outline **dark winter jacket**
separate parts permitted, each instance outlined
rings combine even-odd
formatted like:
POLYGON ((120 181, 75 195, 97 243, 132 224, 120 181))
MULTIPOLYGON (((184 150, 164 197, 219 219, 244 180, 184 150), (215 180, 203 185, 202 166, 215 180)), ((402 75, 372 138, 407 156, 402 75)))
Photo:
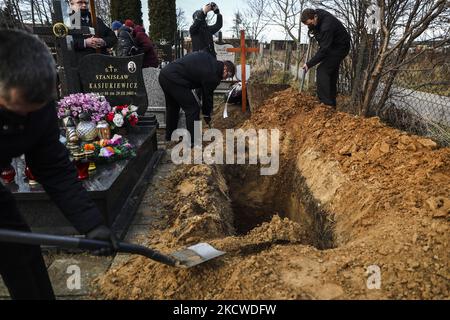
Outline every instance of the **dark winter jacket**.
MULTIPOLYGON (((32 113, 25 117, 20 116, 0 108, 0 167, 4 168, 10 165, 13 158, 18 157, 25 153, 26 161, 37 181, 41 183, 47 193, 78 231, 85 233, 103 223, 103 219, 95 204, 89 197, 78 178, 74 165, 69 159, 68 151, 59 141, 60 132, 54 103, 50 103, 40 110, 32 113)), ((11 201, 12 196, 0 182, 0 204, 11 201)), ((2 221, 3 215, 0 207, 0 224, 4 224, 8 221, 2 221)))
POLYGON ((132 35, 132 29, 124 25, 119 29, 118 34, 118 41, 116 51, 116 55, 120 57, 129 56, 136 54, 137 54, 138 49, 136 45, 135 41, 132 35))
POLYGON ((143 68, 152 67, 157 68, 159 64, 157 55, 153 45, 150 39, 145 32, 145 29, 141 26, 136 26, 133 31, 133 35, 136 45, 138 49, 138 54, 144 53, 143 68))
POLYGON ((219 13, 216 15, 217 19, 215 24, 209 27, 206 21, 206 15, 202 10, 198 10, 193 14, 194 21, 190 29, 190 34, 192 42, 193 51, 205 51, 210 53, 216 57, 216 53, 214 48, 213 35, 221 29, 223 25, 223 16, 219 13))
POLYGON ((202 113, 207 116, 212 115, 213 105, 213 97, 214 91, 221 81, 224 69, 224 65, 222 61, 217 61, 212 55, 203 51, 191 53, 169 64, 161 70, 161 74, 166 77, 166 79, 180 86, 190 89, 196 89, 201 88, 203 93, 203 100, 202 113))
POLYGON ((318 41, 320 49, 318 51, 306 64, 310 68, 321 62, 326 58, 334 57, 342 60, 349 52, 351 39, 349 34, 344 26, 338 19, 328 12, 317 8, 318 22, 317 26, 310 28, 310 32, 314 34, 314 38, 318 41))
MULTIPOLYGON (((106 47, 101 48, 101 52, 100 53, 104 54, 108 54, 107 48, 111 48, 117 43, 117 38, 114 32, 107 26, 105 24, 100 18, 97 18, 97 28, 99 37, 103 39, 106 43, 106 47)), ((86 55, 96 53, 96 50, 92 48, 85 48, 84 40, 89 36, 75 35, 73 37, 74 44, 74 48, 77 58, 77 62, 86 55)), ((81 25, 84 26, 92 27, 91 19, 88 18, 89 21, 81 22, 81 25)))

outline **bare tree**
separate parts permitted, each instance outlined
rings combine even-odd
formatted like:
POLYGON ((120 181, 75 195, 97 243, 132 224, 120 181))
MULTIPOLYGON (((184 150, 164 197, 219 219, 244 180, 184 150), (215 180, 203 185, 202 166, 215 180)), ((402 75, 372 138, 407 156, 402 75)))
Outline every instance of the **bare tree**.
POLYGON ((96 13, 98 17, 99 17, 104 21, 106 25, 111 25, 112 21, 111 20, 111 1, 109 0, 95 0, 96 9, 96 13))
MULTIPOLYGON (((0 0, 0 10, 10 12, 9 17, 14 16, 18 25, 31 24, 49 25, 52 23, 53 5, 53 0, 0 0)), ((111 23, 110 10, 110 0, 92 0, 95 1, 97 15, 108 25, 111 23)), ((3 19, 5 19, 6 14, 3 14, 3 19)), ((69 0, 63 0, 68 4, 69 0)))
POLYGON ((180 30, 185 30, 189 28, 189 26, 186 19, 185 11, 182 9, 181 8, 177 8, 176 10, 177 24, 177 29, 180 30))
POLYGON ((244 18, 248 26, 249 37, 253 40, 259 40, 268 25, 270 21, 267 17, 267 11, 270 0, 246 0, 248 8, 244 13, 244 18))
POLYGON ((448 16, 448 4, 447 0, 424 1, 418 0, 378 0, 377 3, 380 9, 380 30, 378 34, 379 45, 373 60, 368 67, 363 83, 363 96, 361 102, 360 113, 366 116, 380 111, 388 98, 395 79, 398 74, 400 68, 408 62, 407 55, 414 41, 419 37, 442 16, 448 16), (373 101, 379 87, 380 82, 383 77, 383 83, 381 97, 377 103, 373 105, 373 101))
POLYGON ((281 27, 285 31, 286 35, 297 43, 299 40, 298 34, 295 30, 298 28, 299 20, 299 16, 301 12, 299 0, 270 0, 269 3, 268 9, 266 12, 266 18, 271 21, 271 24, 277 26, 281 27))
POLYGON ((280 27, 286 32, 286 37, 294 41, 297 49, 295 61, 297 70, 295 80, 298 80, 298 72, 302 58, 306 52, 301 45, 303 30, 301 22, 301 13, 311 1, 307 0, 270 0, 269 5, 265 12, 265 18, 270 20, 271 25, 280 27))
POLYGON ((233 24, 233 25, 230 31, 232 31, 233 37, 234 38, 240 38, 240 30, 245 30, 246 35, 247 34, 249 33, 249 26, 248 21, 246 21, 244 16, 243 13, 238 10, 234 13, 233 24))
POLYGON ((4 0, 0 5, 0 26, 6 28, 23 28, 24 26, 23 16, 20 11, 20 7, 16 0, 4 0))

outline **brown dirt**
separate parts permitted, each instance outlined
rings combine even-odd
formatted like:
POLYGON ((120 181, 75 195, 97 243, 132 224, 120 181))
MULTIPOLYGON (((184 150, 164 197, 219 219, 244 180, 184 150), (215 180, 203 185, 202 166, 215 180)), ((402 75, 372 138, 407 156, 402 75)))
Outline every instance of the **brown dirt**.
POLYGON ((449 236, 450 210, 450 148, 438 148, 431 140, 409 135, 383 125, 378 118, 365 119, 330 110, 310 97, 289 89, 270 99, 248 119, 240 118, 243 128, 276 128, 280 130, 280 171, 276 176, 260 177, 258 166, 182 166, 166 182, 166 192, 157 195, 170 213, 167 225, 149 231, 149 244, 162 251, 168 252, 188 244, 206 240, 218 248, 227 252, 225 256, 189 270, 174 269, 140 257, 133 257, 98 280, 98 297, 112 299, 408 299, 450 299, 449 236), (370 290, 367 286, 367 267, 377 265, 381 270, 381 290, 370 290), (239 222, 250 220, 255 215, 255 224, 249 233, 239 233, 239 222))

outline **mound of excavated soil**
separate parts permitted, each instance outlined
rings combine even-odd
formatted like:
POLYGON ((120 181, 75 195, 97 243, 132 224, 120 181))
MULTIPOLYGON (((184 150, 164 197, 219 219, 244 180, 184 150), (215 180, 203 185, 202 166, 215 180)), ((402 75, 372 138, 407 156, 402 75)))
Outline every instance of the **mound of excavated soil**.
POLYGON ((168 226, 148 231, 151 238, 160 237, 151 245, 165 253, 194 242, 206 240, 221 250, 228 251, 225 256, 189 270, 174 269, 140 257, 133 257, 98 280, 98 294, 100 298, 153 299, 316 299, 369 298, 450 299, 449 237, 450 209, 450 148, 438 148, 431 140, 409 135, 384 125, 376 118, 367 119, 334 112, 311 98, 292 90, 287 90, 270 99, 242 124, 243 128, 280 129, 280 171, 276 176, 260 177, 257 166, 183 166, 172 174, 166 185, 167 191, 157 195, 170 213, 168 226), (237 235, 235 226, 241 215, 255 214, 264 209, 266 216, 270 211, 274 215, 245 235, 237 235), (325 230, 332 233, 332 246, 320 246, 325 230), (380 289, 371 289, 369 281, 378 278, 380 289), (379 268, 381 273, 375 277, 366 271, 379 268), (232 212, 237 204, 241 210, 232 212))

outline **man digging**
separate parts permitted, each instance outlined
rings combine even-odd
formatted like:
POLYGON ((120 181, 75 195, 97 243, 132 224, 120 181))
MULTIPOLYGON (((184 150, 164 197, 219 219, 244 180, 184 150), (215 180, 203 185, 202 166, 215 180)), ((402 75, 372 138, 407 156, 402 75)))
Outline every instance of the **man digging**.
POLYGON ((341 22, 327 11, 320 9, 306 9, 302 12, 301 19, 302 23, 308 26, 310 32, 319 43, 320 48, 316 54, 308 61, 303 66, 305 73, 314 66, 320 63, 317 69, 317 94, 321 103, 331 106, 335 109, 336 107, 337 85, 340 65, 349 52, 351 39, 349 34, 341 22))

